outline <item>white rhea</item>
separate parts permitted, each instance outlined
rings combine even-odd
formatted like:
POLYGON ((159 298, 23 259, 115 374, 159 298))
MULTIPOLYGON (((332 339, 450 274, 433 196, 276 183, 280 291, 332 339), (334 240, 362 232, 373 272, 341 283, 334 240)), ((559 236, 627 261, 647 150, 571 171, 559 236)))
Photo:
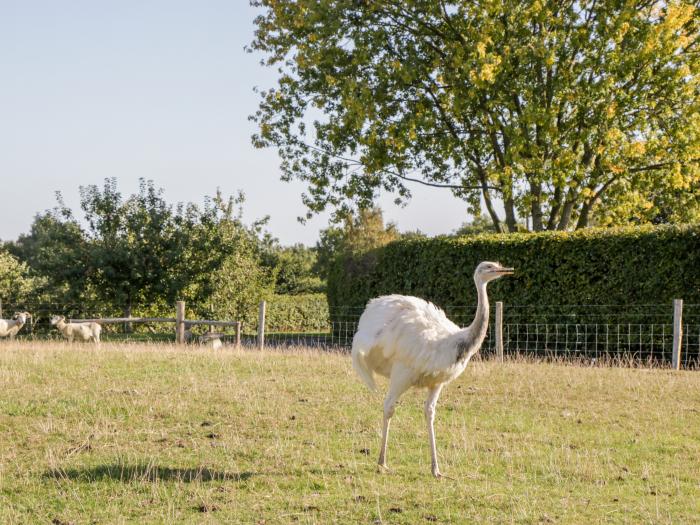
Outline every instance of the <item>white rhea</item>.
POLYGON ((398 295, 381 296, 370 301, 360 318, 357 331, 353 339, 352 356, 354 369, 371 390, 377 389, 373 378, 375 373, 389 378, 389 387, 384 403, 382 440, 378 464, 383 468, 387 468, 386 455, 390 421, 399 397, 412 386, 429 389, 425 405, 425 415, 428 428, 432 473, 435 477, 440 478, 434 432, 434 418, 436 404, 443 386, 457 377, 463 372, 472 356, 478 351, 487 333, 489 313, 487 283, 504 275, 512 274, 514 270, 493 262, 482 262, 477 267, 474 274, 478 300, 475 318, 468 327, 461 329, 446 317, 445 313, 438 307, 420 298, 398 295))

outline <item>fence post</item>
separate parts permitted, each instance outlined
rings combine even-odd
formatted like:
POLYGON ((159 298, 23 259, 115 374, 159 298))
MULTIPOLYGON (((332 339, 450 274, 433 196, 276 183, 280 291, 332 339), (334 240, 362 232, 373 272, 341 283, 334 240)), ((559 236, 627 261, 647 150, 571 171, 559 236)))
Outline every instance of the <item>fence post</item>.
POLYGON ((185 344, 185 301, 177 301, 176 306, 176 344, 185 344))
POLYGON ((264 347, 265 325, 265 318, 266 302, 262 300, 259 305, 258 330, 258 349, 262 351, 264 347))
POLYGON ((683 299, 674 299, 673 304, 674 309, 673 324, 673 331, 672 366, 673 370, 680 370, 682 349, 682 323, 683 299))
POLYGON ((241 328, 242 324, 241 321, 238 321, 235 328, 236 336, 235 334, 236 342, 236 348, 240 348, 241 342, 241 328))
POLYGON ((503 302, 497 300, 496 304, 495 315, 495 334, 496 354, 498 362, 503 362, 504 358, 503 333, 503 302))

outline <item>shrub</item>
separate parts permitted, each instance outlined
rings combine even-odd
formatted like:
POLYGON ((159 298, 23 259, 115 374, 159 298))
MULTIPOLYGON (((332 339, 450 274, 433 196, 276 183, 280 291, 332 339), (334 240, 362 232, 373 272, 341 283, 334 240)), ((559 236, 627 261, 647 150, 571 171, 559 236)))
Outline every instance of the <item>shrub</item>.
POLYGON ((287 295, 275 295, 268 301, 266 313, 266 330, 270 332, 314 332, 327 330, 329 326, 329 314, 327 300, 325 294, 317 293, 315 294, 287 295))

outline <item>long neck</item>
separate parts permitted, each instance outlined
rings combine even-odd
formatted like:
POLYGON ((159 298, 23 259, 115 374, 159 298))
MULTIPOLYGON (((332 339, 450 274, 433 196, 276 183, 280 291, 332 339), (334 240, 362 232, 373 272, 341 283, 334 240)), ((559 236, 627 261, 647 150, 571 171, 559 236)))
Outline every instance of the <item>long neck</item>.
POLYGON ((459 362, 469 358, 478 351, 487 333, 489 314, 489 306, 486 286, 486 282, 480 282, 475 279, 477 291, 477 306, 475 316, 473 322, 467 327, 456 334, 456 360, 459 362))
POLYGON ((474 335, 475 341, 480 346, 486 335, 488 327, 489 315, 489 305, 487 291, 487 283, 476 281, 477 295, 477 306, 474 320, 468 328, 474 335))

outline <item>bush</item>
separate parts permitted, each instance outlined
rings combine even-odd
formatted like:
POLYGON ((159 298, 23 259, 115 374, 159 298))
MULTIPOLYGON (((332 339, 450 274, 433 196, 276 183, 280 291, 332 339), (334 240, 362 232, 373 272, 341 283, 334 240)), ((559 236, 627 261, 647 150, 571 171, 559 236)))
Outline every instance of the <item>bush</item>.
POLYGON ((268 301, 266 313, 266 331, 271 332, 315 332, 328 330, 329 324, 329 314, 327 300, 325 294, 318 293, 316 294, 286 295, 275 295, 268 301))
POLYGON ((592 229, 573 232, 549 232, 534 234, 488 234, 469 237, 444 237, 396 241, 386 246, 363 254, 336 260, 329 277, 328 288, 329 304, 361 308, 369 298, 390 293, 410 294, 427 299, 445 308, 454 305, 476 304, 476 292, 472 278, 476 265, 482 260, 494 260, 516 268, 515 276, 501 279, 489 285, 489 299, 512 305, 585 305, 598 304, 617 305, 670 304, 673 298, 683 298, 686 303, 700 304, 700 225, 637 227, 610 229, 592 229))

